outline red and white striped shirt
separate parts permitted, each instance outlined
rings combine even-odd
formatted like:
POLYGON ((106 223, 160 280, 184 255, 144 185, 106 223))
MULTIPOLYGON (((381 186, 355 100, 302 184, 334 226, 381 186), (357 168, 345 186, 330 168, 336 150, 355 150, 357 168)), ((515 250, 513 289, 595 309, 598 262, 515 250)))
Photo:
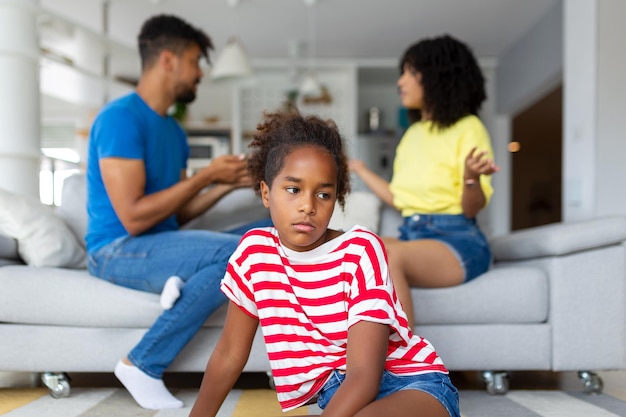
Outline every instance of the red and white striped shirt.
POLYGON ((349 327, 361 321, 375 322, 389 325, 391 329, 385 369, 393 373, 407 375, 431 372, 448 372, 429 341, 411 333, 406 318, 389 277, 386 254, 381 240, 374 234, 360 226, 356 226, 340 236, 310 251, 296 252, 282 246, 275 228, 253 229, 244 235, 237 249, 231 257, 221 287, 226 296, 252 317, 259 318, 281 408, 286 411, 303 405, 323 387, 333 370, 346 370, 347 335, 349 327))

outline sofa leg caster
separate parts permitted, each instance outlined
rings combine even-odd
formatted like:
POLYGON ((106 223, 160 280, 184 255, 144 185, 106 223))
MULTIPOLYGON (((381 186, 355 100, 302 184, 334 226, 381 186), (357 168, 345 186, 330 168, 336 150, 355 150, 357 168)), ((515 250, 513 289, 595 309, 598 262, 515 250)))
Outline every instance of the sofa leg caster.
POLYGON ((62 398, 70 396, 70 387, 69 378, 67 374, 63 373, 57 373, 47 372, 42 374, 41 379, 43 383, 49 390, 49 394, 54 398, 62 398))
POLYGON ((504 371, 484 371, 481 375, 483 380, 485 383, 487 392, 492 395, 502 395, 507 393, 509 389, 509 373, 504 371))
POLYGON ((274 380, 271 371, 267 371, 266 374, 268 378, 268 380, 269 388, 275 390, 276 388, 274 382, 274 380))
POLYGON ((590 371, 578 371, 578 378, 582 381, 583 385, 583 389, 585 393, 590 394, 601 394, 603 390, 603 382, 601 378, 595 373, 590 371))

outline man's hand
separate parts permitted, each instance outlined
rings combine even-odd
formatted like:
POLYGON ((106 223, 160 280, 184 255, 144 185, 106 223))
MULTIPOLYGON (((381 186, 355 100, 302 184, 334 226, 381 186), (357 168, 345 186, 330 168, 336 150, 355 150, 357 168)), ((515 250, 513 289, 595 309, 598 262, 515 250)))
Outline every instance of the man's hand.
POLYGON ((194 197, 177 212, 178 222, 183 224, 205 212, 226 195, 237 188, 251 187, 252 181, 248 173, 247 166, 247 162, 244 155, 222 155, 222 156, 214 158, 210 164, 188 179, 192 181, 200 181, 203 187, 211 186, 207 191, 199 194, 194 197))
POLYGON ((196 174, 207 178, 207 183, 222 184, 229 184, 243 186, 238 184, 250 183, 247 171, 247 162, 244 155, 223 155, 213 159, 209 165, 201 170, 196 174))

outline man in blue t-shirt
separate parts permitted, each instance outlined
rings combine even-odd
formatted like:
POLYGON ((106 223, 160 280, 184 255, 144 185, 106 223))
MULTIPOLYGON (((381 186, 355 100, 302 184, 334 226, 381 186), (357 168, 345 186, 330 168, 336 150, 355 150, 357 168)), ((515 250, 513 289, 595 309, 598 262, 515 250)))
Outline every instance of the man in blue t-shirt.
MULTIPOLYGON (((143 71, 135 91, 108 104, 95 119, 90 135, 87 175, 87 191, 88 228, 86 240, 89 257, 89 272, 94 276, 125 287, 161 294, 165 310, 140 341, 115 367, 115 374, 141 407, 151 409, 178 408, 184 405, 168 391, 162 380, 163 372, 198 331, 210 314, 227 300, 218 288, 229 258, 239 242, 240 234, 193 230, 179 230, 179 226, 201 214, 232 190, 250 185, 245 158, 234 155, 218 156, 206 167, 190 177, 186 177, 186 163, 189 153, 185 132, 167 112, 175 102, 190 103, 195 99, 197 86, 203 74, 198 62, 213 48, 210 38, 202 31, 172 15, 158 15, 143 23, 138 39, 143 71)), ((270 225, 269 219, 248 227, 270 225)), ((246 227, 237 230, 242 234, 246 227)))

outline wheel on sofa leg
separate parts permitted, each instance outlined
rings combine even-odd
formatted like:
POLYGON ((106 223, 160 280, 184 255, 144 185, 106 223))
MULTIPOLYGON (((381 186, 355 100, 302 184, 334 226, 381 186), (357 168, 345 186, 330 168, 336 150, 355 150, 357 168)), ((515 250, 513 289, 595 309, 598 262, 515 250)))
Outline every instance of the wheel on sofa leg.
POLYGON ((269 388, 275 390, 276 388, 274 382, 273 376, 271 371, 267 371, 266 374, 268 378, 268 380, 269 388))
POLYGON ((41 379, 43 383, 49 390, 49 394, 54 398, 62 398, 70 396, 70 387, 69 378, 67 374, 63 373, 57 373, 47 372, 42 374, 41 379))
POLYGON ((585 393, 590 394, 601 394, 603 390, 603 382, 601 378, 595 373, 590 371, 578 371, 578 378, 582 381, 583 385, 583 389, 585 393))
POLYGON ((481 375, 483 380, 485 383, 487 392, 492 395, 502 395, 507 393, 509 389, 509 373, 504 371, 484 371, 481 375))

